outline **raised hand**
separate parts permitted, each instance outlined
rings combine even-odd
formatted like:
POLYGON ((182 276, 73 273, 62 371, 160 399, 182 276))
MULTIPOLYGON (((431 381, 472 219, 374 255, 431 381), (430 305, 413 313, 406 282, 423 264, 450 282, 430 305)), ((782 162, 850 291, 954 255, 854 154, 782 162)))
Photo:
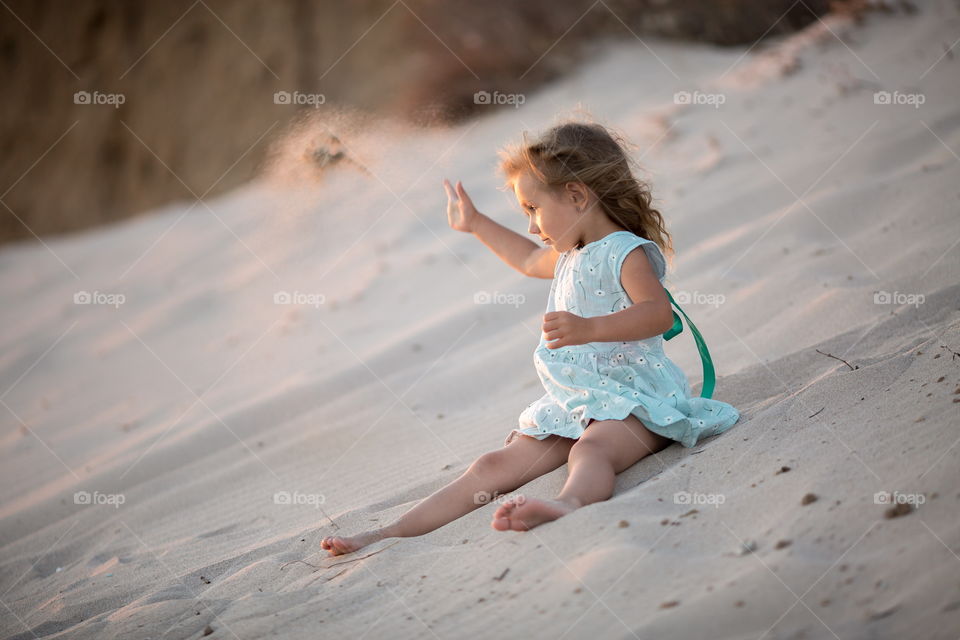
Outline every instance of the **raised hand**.
POLYGON ((444 179, 443 183, 448 199, 447 210, 449 226, 455 230, 472 233, 475 225, 481 215, 477 210, 459 180, 454 188, 448 180, 444 179))

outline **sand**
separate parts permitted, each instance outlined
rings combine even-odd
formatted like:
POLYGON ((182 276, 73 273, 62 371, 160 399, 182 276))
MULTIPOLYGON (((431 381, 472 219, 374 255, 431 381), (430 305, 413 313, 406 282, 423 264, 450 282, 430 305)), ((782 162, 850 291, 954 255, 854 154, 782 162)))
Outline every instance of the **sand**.
MULTIPOLYGON (((264 179, 202 204, 184 201, 104 229, 0 249, 2 472, 0 495, 0 636, 7 638, 318 638, 584 637, 661 638, 956 638, 960 633, 960 215, 960 95, 955 47, 960 23, 956 2, 929 2, 914 15, 872 13, 861 26, 835 16, 778 42, 734 50, 651 40, 609 46, 592 64, 512 107, 445 131, 411 132, 399 127, 342 137, 353 162, 329 168, 319 181, 295 186, 264 179), (543 394, 531 361, 550 282, 518 275, 472 237, 447 228, 442 178, 462 179, 481 211, 523 233, 523 218, 494 172, 497 146, 580 106, 634 139, 678 248, 667 282, 707 338, 718 369, 717 397, 740 408, 743 418, 733 429, 690 450, 676 444, 619 475, 614 497, 528 532, 498 532, 489 527, 493 504, 419 539, 387 539, 351 555, 330 559, 318 546, 320 538, 385 524, 463 471, 478 454, 499 447, 525 405, 543 394), (897 96, 923 95, 923 104, 875 104, 877 90, 897 96), (710 98, 714 103, 676 104, 680 91, 710 98), (513 302, 476 304, 480 291, 513 302), (74 304, 80 291, 95 292, 94 304, 74 304)), ((667 353, 699 384, 699 359, 688 331, 667 344, 667 353)), ((567 478, 565 466, 523 487, 529 495, 550 496, 567 478)))

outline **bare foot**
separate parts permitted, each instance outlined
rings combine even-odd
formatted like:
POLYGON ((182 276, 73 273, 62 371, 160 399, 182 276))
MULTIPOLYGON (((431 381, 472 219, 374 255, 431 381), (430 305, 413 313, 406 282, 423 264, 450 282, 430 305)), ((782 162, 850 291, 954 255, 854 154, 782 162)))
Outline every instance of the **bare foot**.
POLYGON ((375 530, 350 537, 330 536, 322 539, 320 545, 322 549, 329 551, 331 556, 341 555, 354 552, 385 537, 379 530, 375 530))
POLYGON ((495 511, 491 525, 494 529, 502 531, 510 530, 523 531, 533 528, 543 523, 555 520, 578 508, 577 505, 559 500, 545 500, 518 496, 505 502, 495 511))

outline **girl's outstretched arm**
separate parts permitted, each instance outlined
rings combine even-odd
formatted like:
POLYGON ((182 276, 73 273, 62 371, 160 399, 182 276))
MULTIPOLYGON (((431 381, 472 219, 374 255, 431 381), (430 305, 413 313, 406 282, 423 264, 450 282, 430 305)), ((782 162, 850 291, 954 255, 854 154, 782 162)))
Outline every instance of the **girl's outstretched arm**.
POLYGON ((552 278, 558 254, 550 247, 541 248, 531 240, 499 224, 477 210, 459 180, 454 190, 448 180, 444 180, 444 185, 448 198, 448 221, 452 229, 473 234, 507 264, 525 275, 541 278, 552 278))

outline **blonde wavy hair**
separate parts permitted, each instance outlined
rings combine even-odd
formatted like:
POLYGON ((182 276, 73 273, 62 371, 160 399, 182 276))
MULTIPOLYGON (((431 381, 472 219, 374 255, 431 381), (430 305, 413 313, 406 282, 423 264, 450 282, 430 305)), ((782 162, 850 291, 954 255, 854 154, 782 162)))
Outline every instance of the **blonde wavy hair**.
POLYGON ((501 150, 499 170, 506 177, 506 183, 509 188, 521 173, 527 171, 549 189, 558 192, 567 182, 580 182, 590 189, 597 198, 603 211, 611 220, 632 232, 657 244, 666 258, 673 255, 673 245, 662 215, 653 205, 649 186, 635 176, 632 167, 636 164, 626 150, 628 144, 623 137, 600 124, 571 121, 554 126, 534 139, 530 139, 525 131, 520 144, 508 146, 501 150))

